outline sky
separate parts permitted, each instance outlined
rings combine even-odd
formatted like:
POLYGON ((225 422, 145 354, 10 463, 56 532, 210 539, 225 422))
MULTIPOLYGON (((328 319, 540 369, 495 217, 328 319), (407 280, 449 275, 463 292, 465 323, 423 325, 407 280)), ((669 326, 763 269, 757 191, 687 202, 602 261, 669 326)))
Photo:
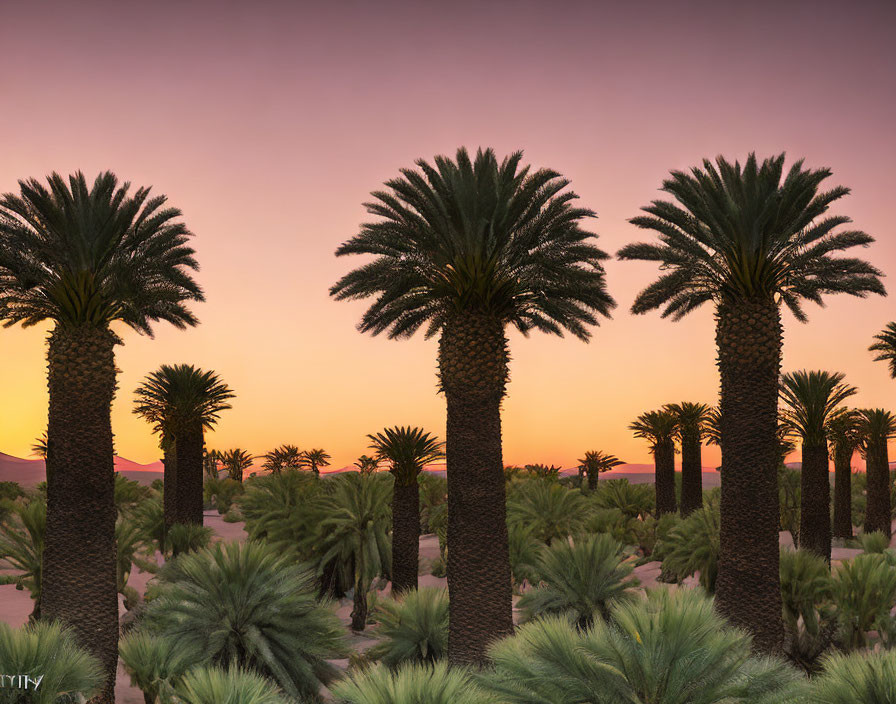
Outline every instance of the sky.
MULTIPOLYGON (((112 412, 117 452, 144 464, 160 457, 148 425, 132 414, 133 389, 161 363, 191 363, 216 370, 238 395, 206 443, 216 449, 240 447, 258 455, 281 443, 325 448, 336 466, 348 465, 367 449, 366 435, 392 425, 418 425, 444 437, 444 398, 436 393, 436 340, 389 341, 356 332, 365 302, 333 302, 327 289, 356 263, 332 253, 368 219, 363 206, 370 192, 419 158, 491 145, 501 156, 522 148, 527 163, 563 172, 584 204, 599 214, 591 226, 607 253, 651 236, 626 222, 653 199, 668 171, 696 165, 705 157, 778 154, 834 170, 829 183, 853 189, 836 207, 878 240, 862 253, 890 276, 896 272, 893 203, 896 111, 896 4, 880 2, 422 2, 85 2, 4 4, 0 24, 0 192, 14 191, 18 179, 83 170, 91 179, 102 169, 167 196, 193 232, 207 302, 194 306, 202 325, 184 332, 160 324, 153 339, 128 331, 116 353, 120 384, 112 412)), ((626 428, 639 413, 676 400, 718 401, 712 310, 706 306, 679 323, 629 312, 634 296, 658 274, 652 264, 611 261, 606 265, 609 290, 620 305, 585 344, 573 338, 510 334, 512 372, 503 414, 504 462, 572 465, 586 450, 601 449, 632 463, 650 462, 648 447, 626 428)), ((896 316, 891 299, 840 297, 809 308, 810 322, 802 325, 785 313, 784 371, 806 368, 842 371, 859 390, 855 405, 896 408, 896 383, 866 349, 873 335, 896 316)), ((23 458, 46 425, 46 326, 0 330, 0 451, 23 458)), ((718 464, 717 449, 707 448, 704 464, 718 464)))

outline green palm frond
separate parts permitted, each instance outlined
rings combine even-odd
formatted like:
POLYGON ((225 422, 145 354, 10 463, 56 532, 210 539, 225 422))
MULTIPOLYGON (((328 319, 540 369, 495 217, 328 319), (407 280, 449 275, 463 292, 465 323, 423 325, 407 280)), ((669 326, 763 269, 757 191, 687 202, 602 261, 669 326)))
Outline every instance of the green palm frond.
POLYGON ((587 500, 580 492, 571 490, 555 482, 547 482, 536 479, 531 479, 512 484, 507 495, 507 522, 509 527, 519 524, 530 527, 534 537, 548 544, 557 539, 563 539, 582 531, 586 517, 587 500))
POLYGON ((875 341, 868 349, 873 352, 878 352, 877 356, 875 356, 874 361, 887 361, 890 371, 891 377, 896 378, 896 322, 890 322, 881 332, 874 336, 875 341))
POLYGON ((681 403, 666 404, 662 409, 674 415, 677 422, 676 434, 679 438, 691 436, 700 439, 707 433, 712 422, 714 409, 706 404, 686 401, 681 403))
POLYGON ((447 657, 448 637, 448 594, 446 589, 422 588, 405 592, 396 599, 391 599, 380 602, 377 607, 375 635, 380 641, 366 652, 367 656, 391 668, 395 668, 408 663, 432 664, 447 657))
POLYGON ((243 482, 243 475, 244 471, 252 467, 255 458, 245 450, 238 448, 234 448, 220 453, 220 460, 223 466, 228 472, 229 478, 239 482, 243 482))
POLYGON ((597 474, 609 471, 615 467, 626 463, 613 455, 603 453, 602 451, 586 451, 583 458, 577 460, 580 468, 589 476, 593 473, 597 474))
POLYGON ((810 301, 821 304, 823 294, 844 293, 865 298, 870 293, 885 294, 880 271, 862 259, 832 256, 837 252, 872 243, 874 238, 861 231, 837 229, 851 221, 847 217, 826 214, 833 203, 850 192, 841 186, 822 192, 821 185, 831 174, 830 169, 804 169, 802 160, 794 162, 785 174, 783 154, 759 162, 751 153, 743 165, 737 160, 733 164, 720 156, 688 171, 673 171, 662 187, 674 200, 657 200, 642 209, 647 214, 630 219, 636 227, 657 232, 659 243, 628 244, 618 252, 619 259, 657 261, 664 273, 639 294, 631 310, 638 314, 662 307, 664 316, 677 320, 708 301, 766 300, 783 302, 801 322, 807 319, 800 303, 810 301))
POLYGON ((300 465, 307 468, 319 475, 319 467, 329 466, 331 457, 325 450, 319 448, 307 450, 301 453, 300 465))
POLYGON ((19 322, 28 327, 49 319, 68 326, 85 325, 104 327, 117 320, 140 332, 151 335, 153 323, 162 319, 180 328, 196 324, 197 320, 184 303, 205 300, 190 272, 199 269, 189 242, 192 235, 179 219, 181 211, 167 206, 165 196, 150 197, 150 188, 140 188, 129 195, 130 183, 120 184, 112 172, 99 173, 91 188, 80 171, 66 179, 54 172, 47 179, 47 186, 34 179, 19 182, 19 195, 8 193, 0 197, 0 235, 5 243, 0 258, 0 316, 8 326, 19 322))
POLYGON ((498 700, 483 691, 468 671, 455 667, 449 668, 447 663, 442 662, 431 665, 408 664, 394 671, 382 666, 361 670, 333 687, 336 704, 498 704, 498 700))
POLYGON ((409 485, 416 481, 418 476, 426 464, 444 459, 444 444, 434 436, 418 427, 400 427, 396 426, 368 436, 371 442, 370 447, 375 453, 377 458, 389 462, 390 471, 400 485, 409 485))
POLYGON ((263 469, 270 472, 280 472, 286 469, 301 469, 303 466, 303 454, 296 445, 284 444, 266 453, 263 457, 264 461, 262 465, 263 469))
POLYGON ((796 434, 801 438, 804 445, 821 446, 827 441, 827 424, 836 414, 845 400, 856 393, 857 389, 843 382, 845 375, 841 373, 802 370, 781 375, 780 395, 785 407, 781 414, 781 421, 788 433, 796 434))
POLYGON ((663 443, 673 441, 677 435, 679 428, 678 415, 667 408, 660 410, 649 411, 642 414, 634 421, 629 426, 635 437, 648 440, 652 449, 663 443))
POLYGON ((521 166, 522 153, 517 152, 499 162, 491 149, 479 150, 472 161, 465 148, 458 149, 454 160, 439 155, 432 165, 422 159, 415 162, 419 170, 403 169, 400 177, 386 182, 386 190, 375 192, 366 210, 380 220, 362 225, 360 233, 339 247, 336 255, 369 254, 376 258, 343 277, 329 292, 340 301, 376 297, 358 327, 374 334, 385 332, 392 338, 408 337, 425 324, 427 337, 435 335, 456 312, 479 313, 512 325, 525 334, 534 329, 560 335, 564 329, 585 340, 589 337, 588 325, 598 325, 598 316, 608 316, 615 303, 607 292, 603 262, 608 256, 592 243, 594 236, 579 227, 583 220, 595 216, 592 211, 575 206, 576 194, 565 189, 569 182, 554 171, 521 166))

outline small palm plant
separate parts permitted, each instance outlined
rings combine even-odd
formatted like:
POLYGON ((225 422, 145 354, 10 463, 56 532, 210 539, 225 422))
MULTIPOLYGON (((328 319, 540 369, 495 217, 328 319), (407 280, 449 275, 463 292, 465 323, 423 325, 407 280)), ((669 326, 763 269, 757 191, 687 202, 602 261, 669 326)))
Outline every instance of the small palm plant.
POLYGON ((112 704, 118 632, 115 574, 113 474, 114 460, 111 407, 116 387, 115 347, 123 340, 111 327, 119 323, 139 333, 151 334, 155 322, 166 321, 181 329, 198 323, 186 304, 204 299, 191 274, 198 266, 189 243, 191 236, 177 209, 166 206, 164 196, 151 197, 148 187, 131 191, 129 183, 120 184, 112 172, 100 173, 91 186, 80 171, 66 179, 54 172, 45 185, 34 179, 19 182, 19 193, 0 196, 0 319, 6 325, 52 323, 48 351, 47 499, 48 511, 43 571, 42 616, 71 626, 79 643, 103 661, 107 677, 100 702, 112 704))
POLYGON ((319 476, 321 467, 329 466, 330 462, 331 456, 322 449, 312 449, 301 452, 301 460, 302 466, 306 467, 312 471, 315 476, 319 476))
POLYGON ((896 417, 890 412, 883 409, 860 409, 860 430, 862 441, 861 450, 866 459, 866 492, 867 498, 864 528, 864 533, 879 532, 891 537, 891 511, 890 478, 888 454, 888 443, 896 434, 896 417))
POLYGON ((395 594, 417 587, 419 564, 420 512, 419 477, 425 465, 444 458, 443 444, 437 438, 417 427, 392 427, 368 437, 378 460, 387 462, 394 479, 392 507, 392 589, 395 594))
POLYGON ((513 484, 507 500, 507 525, 512 526, 518 524, 528 526, 536 538, 549 545, 555 540, 566 538, 582 531, 585 522, 588 502, 580 492, 571 490, 556 483, 532 479, 513 484))
POLYGON ((446 452, 449 481, 449 522, 448 577, 451 596, 452 664, 482 664, 488 642, 513 630, 501 438, 501 405, 508 378, 508 325, 526 334, 533 329, 552 334, 568 331, 584 341, 600 316, 608 316, 615 303, 607 292, 602 262, 608 257, 581 226, 594 212, 574 205, 577 195, 565 189, 569 182, 553 170, 524 167, 519 151, 500 161, 491 149, 479 150, 474 159, 461 147, 453 159, 437 156, 434 165, 418 159, 419 170, 403 169, 399 178, 391 179, 366 207, 378 220, 361 226, 361 232, 339 248, 337 255, 374 255, 375 259, 350 272, 330 289, 338 300, 375 298, 359 325, 360 330, 405 339, 424 326, 428 337, 439 335, 439 381, 447 402, 446 452))
POLYGON ((228 478, 238 482, 242 482, 245 471, 253 466, 254 457, 245 450, 238 448, 234 448, 221 453, 221 461, 223 466, 228 472, 228 478))
POLYGON ((252 671, 232 666, 226 669, 219 667, 201 667, 190 670, 180 679, 175 689, 178 704, 290 704, 290 701, 271 680, 252 671))
POLYGON ((176 682, 202 658, 202 652, 193 650, 166 638, 135 630, 123 637, 119 643, 119 654, 125 669, 130 676, 132 684, 144 692, 145 704, 154 704, 169 700, 176 682))
POLYGON ((828 446, 828 423, 842 410, 841 405, 849 397, 856 393, 857 389, 843 382, 845 374, 822 371, 802 371, 784 374, 781 379, 781 397, 785 407, 781 414, 781 421, 787 430, 800 438, 802 446, 801 488, 799 548, 814 551, 830 563, 831 557, 830 484, 828 446))
POLYGON ((834 495, 834 506, 832 524, 832 536, 836 538, 848 539, 853 537, 852 522, 852 457, 862 442, 861 430, 862 426, 860 414, 853 409, 845 409, 831 416, 828 422, 827 430, 834 467, 835 482, 834 495))
POLYGON ((165 486, 166 495, 174 494, 175 500, 168 505, 174 507, 175 514, 166 520, 166 524, 183 523, 203 524, 204 433, 218 422, 221 412, 231 408, 229 401, 235 395, 213 370, 204 371, 192 365, 181 364, 171 365, 163 364, 158 370, 149 374, 135 392, 134 412, 153 424, 154 431, 160 433, 169 441, 174 441, 176 471, 169 477, 174 483, 165 486))
POLYGON ((711 600, 693 590, 671 591, 660 589, 648 592, 648 599, 616 604, 609 623, 596 619, 592 628, 582 631, 560 617, 547 617, 522 626, 515 636, 496 643, 490 650, 494 670, 483 677, 482 682, 504 704, 535 704, 543 702, 575 702, 583 704, 622 704, 626 702, 649 702, 653 704, 772 704, 796 703, 803 686, 802 677, 780 661, 752 657, 750 636, 729 627, 715 611, 711 600))
POLYGON ((807 169, 797 160, 785 173, 783 154, 760 161, 751 153, 743 164, 720 157, 687 171, 674 171, 662 186, 673 200, 656 200, 644 208, 644 214, 631 220, 634 226, 657 233, 659 242, 626 245, 617 255, 622 259, 659 262, 662 275, 639 294, 631 310, 637 314, 663 308, 663 316, 678 320, 708 302, 715 306, 720 388, 723 542, 719 570, 718 609, 734 623, 754 632, 759 650, 777 651, 783 638, 779 582, 778 495, 775 479, 778 463, 777 429, 779 377, 783 340, 780 308, 785 304, 800 322, 806 320, 803 301, 821 303, 823 294, 844 293, 865 298, 869 293, 885 294, 880 271, 862 259, 834 256, 839 252, 870 244, 874 239, 862 231, 837 229, 850 221, 847 217, 828 214, 831 206, 850 191, 842 187, 820 190, 831 174, 830 168, 807 169))
POLYGON ((517 605, 527 621, 547 615, 563 616, 582 629, 590 627, 596 619, 608 619, 612 605, 634 598, 634 589, 639 581, 631 575, 633 564, 623 560, 621 545, 608 535, 578 536, 570 541, 558 541, 541 553, 532 570, 533 589, 523 594, 517 605))
POLYGON ((149 603, 138 631, 168 639, 184 650, 198 654, 197 664, 250 669, 274 681, 289 696, 297 699, 317 697, 321 686, 331 681, 337 672, 326 660, 346 654, 343 629, 329 606, 318 602, 313 576, 287 559, 275 548, 259 542, 218 544, 204 550, 184 554, 160 569, 158 593, 149 603))
POLYGON ((596 506, 604 509, 613 508, 618 509, 629 518, 635 518, 646 519, 653 511, 655 507, 654 492, 649 485, 641 484, 632 484, 626 478, 609 480, 601 483, 599 491, 594 495, 593 501, 596 506))
POLYGON ((385 600, 377 605, 377 623, 374 633, 379 640, 377 644, 365 652, 367 656, 393 669, 408 663, 432 664, 447 657, 448 641, 448 595, 446 589, 422 588, 402 594, 396 599, 385 600))
POLYGON ((883 554, 861 554, 852 559, 841 563, 834 572, 833 595, 841 628, 840 637, 845 649, 867 648, 872 642, 871 631, 876 631, 880 640, 885 640, 892 635, 891 612, 896 605, 896 570, 883 554))
POLYGON ((28 589, 35 604, 28 622, 33 622, 41 619, 41 589, 42 581, 41 570, 45 541, 47 513, 46 500, 39 496, 35 496, 25 503, 19 502, 11 504, 11 510, 14 520, 6 520, 0 523, 0 560, 4 560, 16 573, 0 575, 0 584, 15 584, 18 589, 28 589))
POLYGON ((896 651, 892 650, 874 652, 862 652, 835 655, 824 660, 822 674, 813 679, 809 699, 814 704, 889 704, 893 701, 896 690, 896 651))
POLYGON ((624 462, 615 456, 606 454, 601 451, 586 451, 583 458, 577 460, 579 464, 579 469, 586 475, 588 484, 588 490, 592 492, 596 490, 600 474, 609 471, 615 467, 622 465, 624 462))
POLYGON ((376 473, 380 468, 380 460, 375 457, 372 457, 363 453, 354 464, 360 474, 365 475, 370 475, 376 473))
POLYGON ((823 557, 812 551, 781 548, 780 567, 785 636, 784 652, 790 660, 811 674, 818 671, 820 658, 831 645, 835 637, 836 623, 830 606, 833 590, 833 583, 829 565, 823 557))
POLYGON ((636 437, 646 439, 650 445, 650 450, 654 457, 655 473, 656 508, 658 514, 673 513, 677 510, 674 457, 675 453, 675 439, 678 432, 678 416, 670 410, 646 411, 628 426, 636 437))
POLYGON ((101 692, 104 679, 102 663, 77 646, 73 633, 63 629, 59 624, 40 621, 25 626, 20 629, 13 629, 0 621, 0 669, 5 677, 13 675, 26 676, 34 685, 17 692, 8 680, 3 681, 3 702, 21 702, 29 704, 56 704, 60 702, 81 701, 101 692))
POLYGON ((713 409, 706 404, 691 402, 667 404, 663 409, 672 413, 677 420, 676 435, 681 447, 682 460, 681 465, 681 515, 685 516, 702 507, 702 443, 713 409))
POLYGON ((679 582, 699 572, 699 581, 707 592, 713 593, 716 588, 720 548, 720 519, 718 506, 706 506, 692 514, 670 529, 667 535, 657 543, 654 553, 654 559, 662 559, 662 569, 664 577, 679 582))
POLYGON ((217 450, 211 449, 206 449, 203 456, 203 466, 206 478, 209 479, 218 479, 219 473, 220 454, 217 450))
POLYGON ((337 704, 498 704, 494 697, 485 692, 471 674, 461 668, 449 668, 446 663, 440 662, 433 665, 408 664, 394 671, 382 666, 366 669, 339 683, 332 688, 337 704))

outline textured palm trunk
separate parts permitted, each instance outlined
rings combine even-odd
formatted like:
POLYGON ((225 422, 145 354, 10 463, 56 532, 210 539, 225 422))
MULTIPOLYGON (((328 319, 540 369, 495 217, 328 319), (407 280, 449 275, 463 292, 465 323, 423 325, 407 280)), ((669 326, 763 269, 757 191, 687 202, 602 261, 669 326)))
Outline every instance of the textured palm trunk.
POLYGON ((355 631, 362 631, 365 629, 368 615, 368 607, 367 590, 359 578, 354 585, 353 609, 350 616, 351 620, 351 629, 355 631))
POLYGON ((203 525, 203 516, 203 431, 200 422, 178 434, 176 445, 176 461, 177 471, 176 494, 176 519, 177 523, 203 525))
POLYGON ((392 541, 392 591, 395 595, 418 587, 419 542, 420 528, 419 485, 415 479, 410 485, 395 484, 392 503, 393 528, 392 541))
POLYGON ((851 480, 852 472, 851 461, 854 450, 852 446, 846 447, 835 447, 834 456, 834 467, 835 481, 833 523, 833 537, 837 538, 848 539, 853 537, 852 520, 851 487, 851 480))
POLYGON ((507 378, 507 350, 502 323, 484 316, 458 315, 444 327, 440 341, 439 360, 441 385, 447 402, 446 453, 448 490, 447 575, 449 594, 449 660, 454 665, 481 666, 486 660, 486 649, 490 643, 512 633, 511 575, 509 561, 502 454, 500 406, 507 378))
POLYGON ((682 478, 681 501, 681 516, 686 516, 702 507, 702 453, 700 434, 688 433, 683 436, 681 441, 682 451, 682 478))
POLYGON ((830 562, 831 556, 830 487, 828 449, 826 443, 821 446, 803 445, 802 451, 799 548, 812 551, 830 562))
POLYGON ((597 490, 599 481, 599 473, 595 470, 587 471, 587 483, 589 492, 593 492, 597 490))
POLYGON ((670 439, 656 444, 653 450, 655 465, 655 479, 656 507, 658 515, 677 512, 677 504, 675 487, 674 442, 670 439))
POLYGON ((877 532, 882 532, 888 536, 891 536, 891 516, 890 483, 887 441, 875 441, 869 446, 866 466, 867 478, 866 491, 867 495, 866 514, 864 529, 864 533, 877 532))
POLYGON ((163 496, 164 520, 166 532, 177 520, 177 499, 176 450, 172 443, 169 443, 164 450, 163 461, 163 469, 164 467, 163 480, 164 487, 163 496))
POLYGON ((777 482, 778 439, 777 434, 777 408, 782 339, 779 308, 772 302, 743 300, 735 304, 723 302, 718 306, 716 336, 721 383, 720 396, 722 465, 721 470, 720 551, 716 593, 716 609, 732 623, 753 633, 755 649, 771 653, 779 652, 783 642, 782 604, 780 591, 778 526, 779 520, 779 500, 777 482))
POLYGON ((116 386, 114 356, 115 335, 107 329, 84 327, 69 328, 58 325, 49 338, 48 362, 49 374, 47 521, 42 567, 41 615, 44 620, 57 620, 72 628, 78 643, 101 661, 106 677, 101 694, 92 701, 98 704, 113 704, 117 662, 118 612, 116 564, 113 441, 110 412, 116 386))

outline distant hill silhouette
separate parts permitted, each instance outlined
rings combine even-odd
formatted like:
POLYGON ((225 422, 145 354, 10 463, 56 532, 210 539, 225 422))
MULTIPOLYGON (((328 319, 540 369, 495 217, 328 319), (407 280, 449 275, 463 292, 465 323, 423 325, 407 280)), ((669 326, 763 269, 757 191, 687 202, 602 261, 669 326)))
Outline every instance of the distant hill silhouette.
MULTIPOLYGON (((45 464, 43 459, 24 459, 0 453, 0 481, 14 481, 26 487, 35 485, 45 480, 46 476, 45 464)), ((127 477, 147 485, 156 479, 163 477, 163 468, 160 460, 149 464, 140 464, 127 459, 115 456, 115 469, 127 477)))

